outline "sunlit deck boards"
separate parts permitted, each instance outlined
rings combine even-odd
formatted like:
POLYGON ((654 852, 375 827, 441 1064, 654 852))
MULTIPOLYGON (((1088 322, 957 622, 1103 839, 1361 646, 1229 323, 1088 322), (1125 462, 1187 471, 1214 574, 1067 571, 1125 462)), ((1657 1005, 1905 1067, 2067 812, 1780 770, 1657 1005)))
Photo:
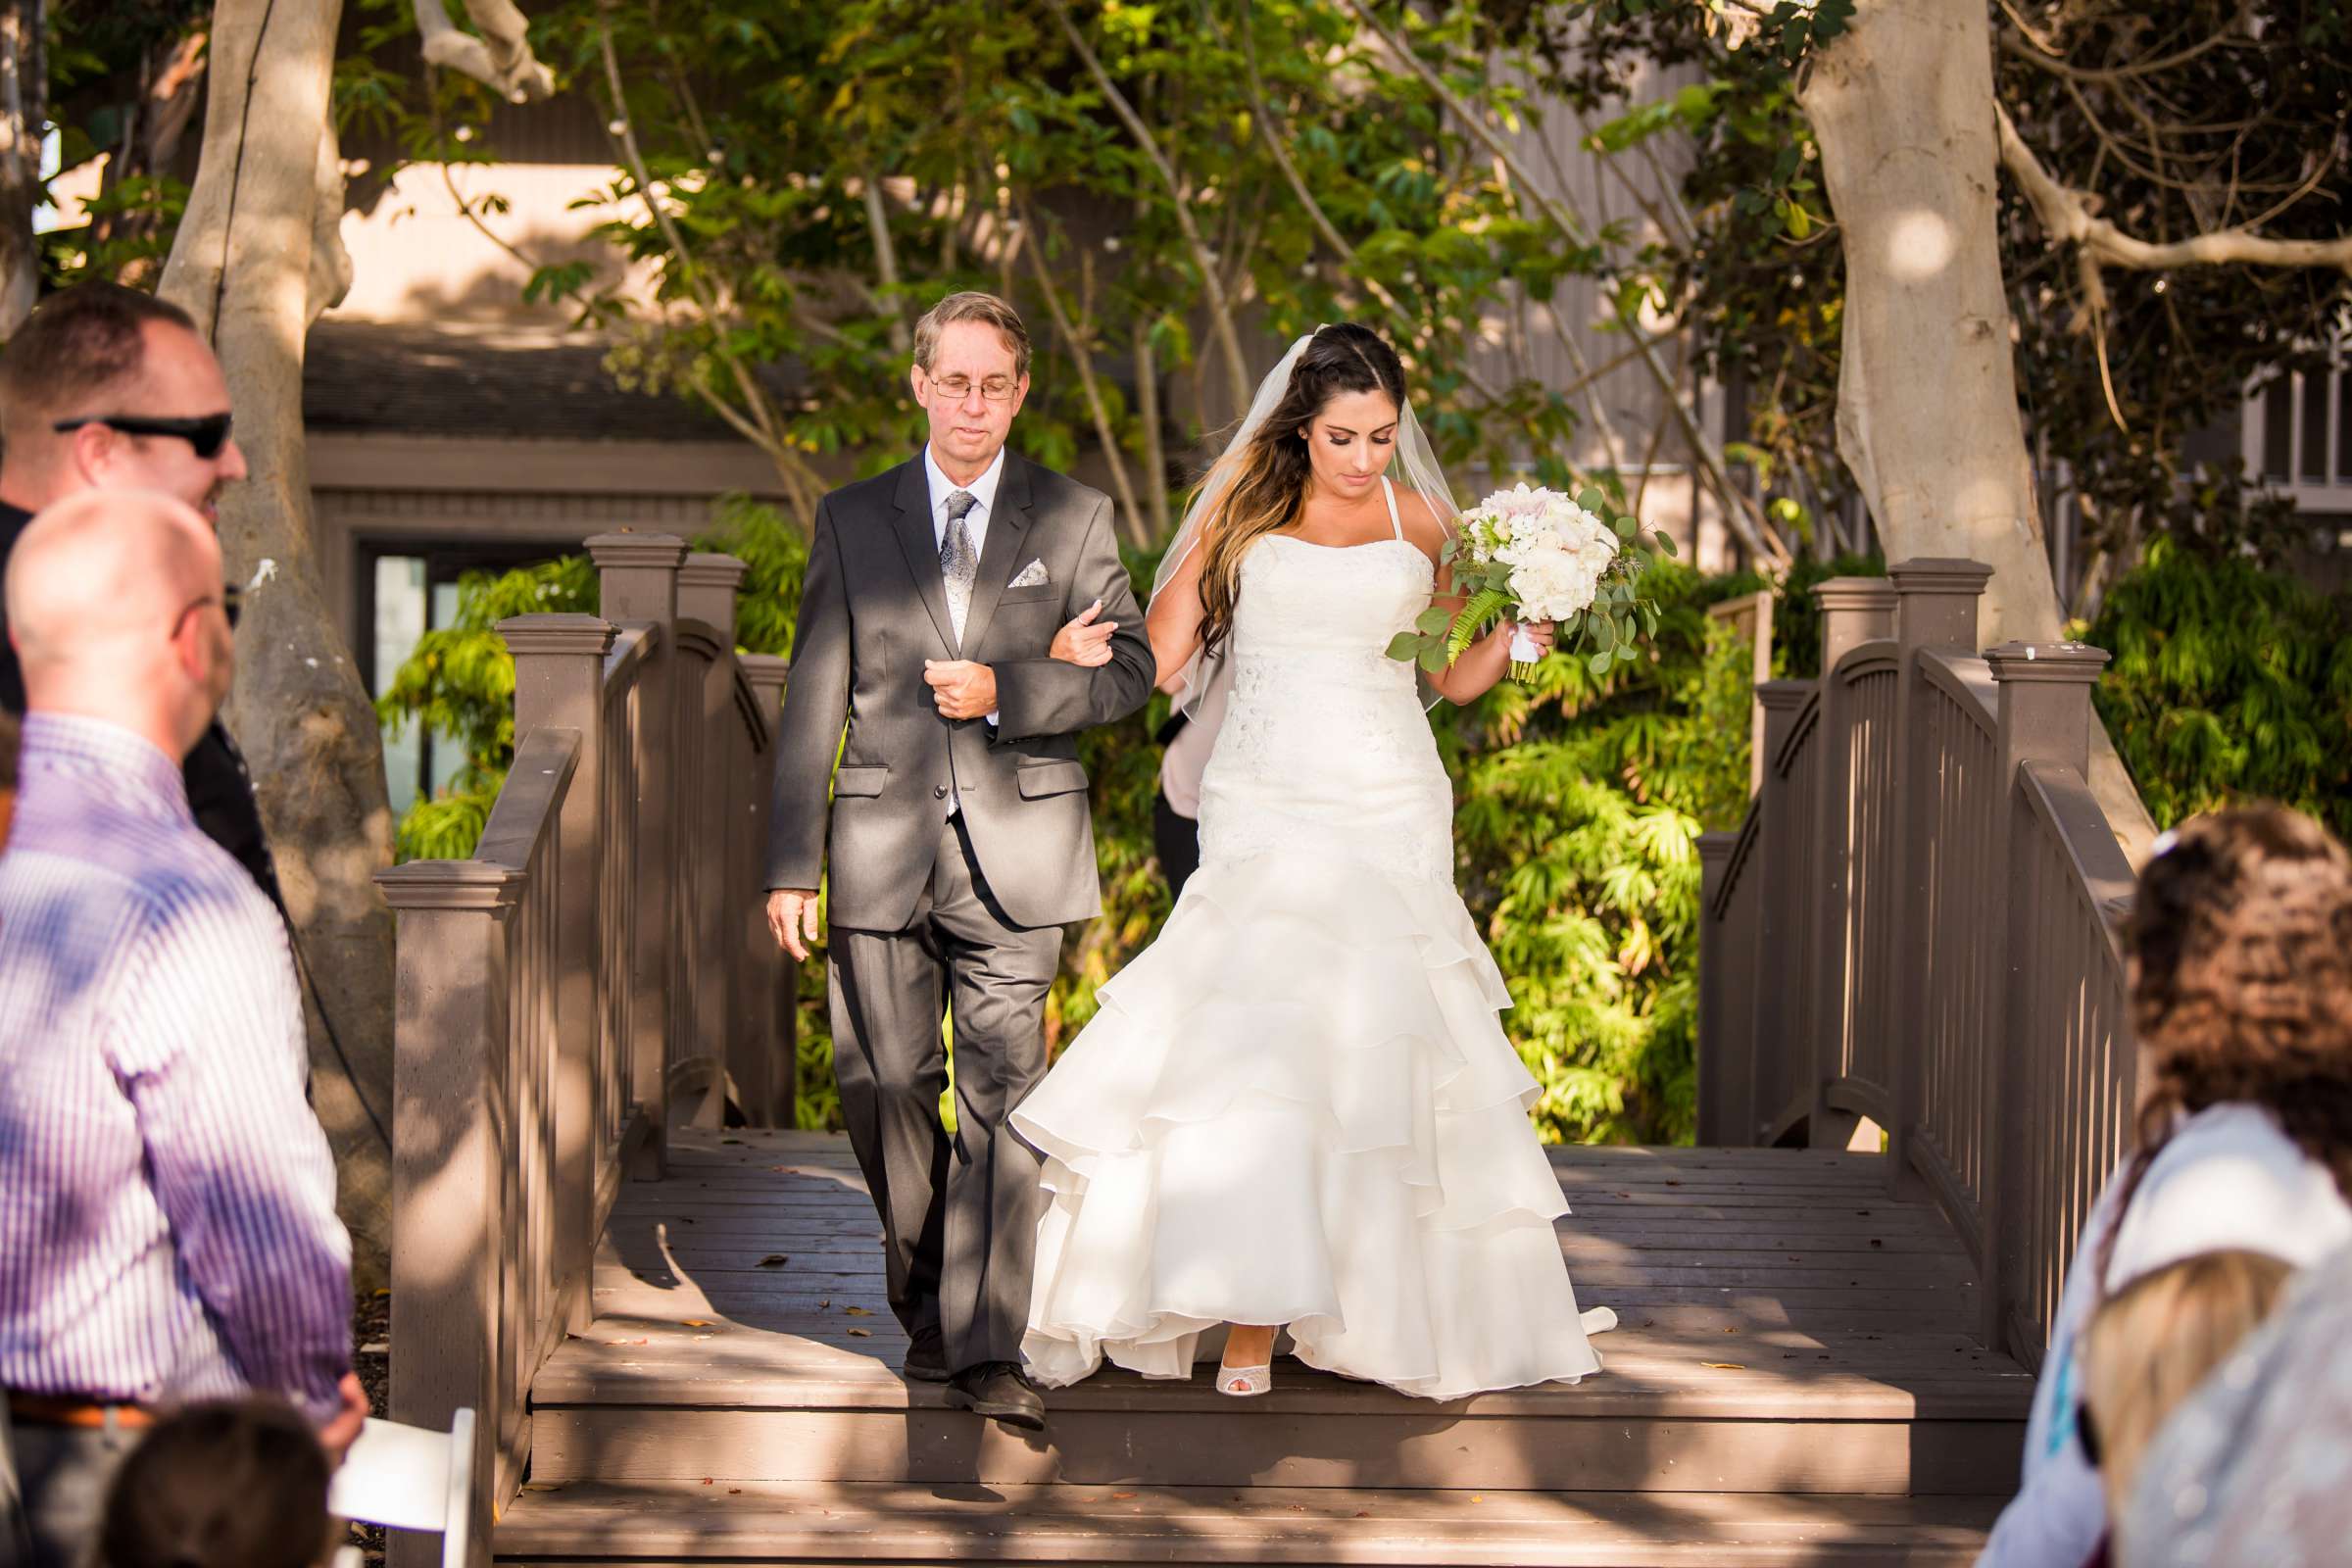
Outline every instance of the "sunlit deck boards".
POLYGON ((2017 1365, 1970 1341, 1975 1286, 1959 1246, 1932 1206, 1886 1198, 1872 1156, 1787 1151, 1561 1150, 1553 1157, 1575 1212, 1560 1230, 1582 1303, 1614 1306, 1623 1327, 1597 1341, 1607 1370, 1588 1382, 1433 1405, 1280 1363, 1275 1394, 1244 1405, 1196 1383, 1149 1383, 1115 1371, 1051 1396, 1049 1432, 1028 1440, 948 1409, 940 1394, 896 1376, 904 1342, 885 1305, 877 1225, 845 1143, 808 1134, 680 1134, 667 1181, 625 1188, 598 1265, 595 1327, 561 1349, 534 1386, 533 1485, 501 1527, 500 1554, 531 1561, 1142 1561, 1656 1562, 1966 1560, 2013 1476, 2031 1382, 2017 1365))

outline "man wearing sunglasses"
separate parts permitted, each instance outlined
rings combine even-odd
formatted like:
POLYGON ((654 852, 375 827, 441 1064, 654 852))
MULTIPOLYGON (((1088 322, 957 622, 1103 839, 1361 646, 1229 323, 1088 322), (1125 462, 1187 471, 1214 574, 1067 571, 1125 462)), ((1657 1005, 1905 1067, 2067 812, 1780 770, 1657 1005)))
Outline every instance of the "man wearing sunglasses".
MULTIPOLYGON (((42 303, 0 353, 0 563, 36 511, 87 490, 147 490, 179 499, 217 526, 216 499, 222 486, 247 476, 246 464, 231 434, 227 387, 217 361, 185 313, 153 295, 95 281, 59 292, 42 303)), ((185 783, 201 829, 234 857, 274 904, 283 904, 247 770, 224 727, 216 721, 185 759, 185 783)), ((25 699, 17 651, 0 635, 0 710, 21 716, 25 699)))

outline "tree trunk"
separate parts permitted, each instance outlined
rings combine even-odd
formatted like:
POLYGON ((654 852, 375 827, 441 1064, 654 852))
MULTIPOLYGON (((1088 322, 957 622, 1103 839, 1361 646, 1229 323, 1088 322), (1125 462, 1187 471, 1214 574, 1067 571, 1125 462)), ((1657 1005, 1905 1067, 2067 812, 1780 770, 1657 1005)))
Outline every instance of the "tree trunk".
POLYGON ((38 294, 39 269, 33 218, 39 199, 41 154, 46 114, 45 0, 0 0, 0 341, 11 335, 30 312, 38 294))
POLYGON ((249 761, 298 937, 316 983, 312 1004, 327 1010, 350 1070, 312 1017, 315 1102, 337 1154, 343 1215, 352 1228, 362 1280, 381 1280, 388 1235, 389 1154, 368 1114, 390 1118, 393 922, 370 878, 391 860, 392 826, 376 716, 326 607, 313 554, 302 409, 302 371, 306 330, 349 276, 333 225, 342 201, 327 110, 340 0, 273 6, 267 0, 219 0, 212 36, 211 88, 198 176, 159 292, 189 310, 215 346, 226 375, 252 478, 222 494, 220 531, 231 577, 247 583, 238 674, 225 715, 249 761))
MULTIPOLYGON (((1858 0, 1849 27, 1817 58, 1799 97, 1820 144, 1826 189, 1842 231, 1846 277, 1838 432, 1839 449, 1870 507, 1886 558, 1965 556, 1994 567, 1980 625, 1981 642, 2059 640, 2062 625, 2017 401, 2011 325, 1998 254, 1995 192, 1996 128, 1987 11, 1980 0, 1858 0)), ((2089 782, 2127 850, 2136 862, 2154 833, 2152 824, 2105 732, 2093 727, 2089 782)))

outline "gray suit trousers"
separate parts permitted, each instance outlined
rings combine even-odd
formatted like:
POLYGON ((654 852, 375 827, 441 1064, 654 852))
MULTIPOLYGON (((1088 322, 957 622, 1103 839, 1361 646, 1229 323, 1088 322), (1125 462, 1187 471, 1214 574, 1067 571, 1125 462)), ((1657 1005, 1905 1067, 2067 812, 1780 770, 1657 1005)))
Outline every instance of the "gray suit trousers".
POLYGON ((1057 968, 1063 929, 1013 925, 987 888, 958 816, 944 823, 934 869, 906 928, 891 932, 833 927, 828 956, 836 1071, 848 1133, 884 1226, 890 1305, 916 1345, 936 1337, 951 1371, 998 1360, 1019 1364, 1029 1306, 1035 1233, 1045 1205, 1038 1157, 1007 1127, 1007 1116, 1048 1069, 1043 1002, 1057 968), (953 1014, 956 1133, 950 1138, 937 1111, 949 1076, 942 1014, 953 1014))

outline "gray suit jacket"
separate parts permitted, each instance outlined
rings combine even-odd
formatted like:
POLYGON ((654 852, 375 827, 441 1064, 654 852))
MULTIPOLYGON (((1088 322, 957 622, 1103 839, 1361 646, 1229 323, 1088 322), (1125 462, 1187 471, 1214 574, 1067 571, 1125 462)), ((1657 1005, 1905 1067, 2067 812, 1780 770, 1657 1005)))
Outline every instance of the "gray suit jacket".
POLYGON ((891 931, 906 926, 931 870, 954 791, 987 885, 1013 923, 1034 927, 1089 919, 1101 911, 1086 774, 1077 758, 1077 733, 1134 712, 1150 698, 1155 669, 1130 581, 1117 551, 1108 498, 1007 451, 959 652, 952 632, 922 457, 828 495, 817 511, 784 707, 774 778, 766 888, 813 888, 830 859, 829 920, 844 927, 891 931), (944 719, 923 677, 924 661, 962 658, 993 666, 1002 725, 944 719), (1099 597, 1117 629, 1108 664, 1087 670, 1048 656, 1057 629, 1099 597), (1044 586, 1007 587, 1032 561, 1044 564, 1044 586))

